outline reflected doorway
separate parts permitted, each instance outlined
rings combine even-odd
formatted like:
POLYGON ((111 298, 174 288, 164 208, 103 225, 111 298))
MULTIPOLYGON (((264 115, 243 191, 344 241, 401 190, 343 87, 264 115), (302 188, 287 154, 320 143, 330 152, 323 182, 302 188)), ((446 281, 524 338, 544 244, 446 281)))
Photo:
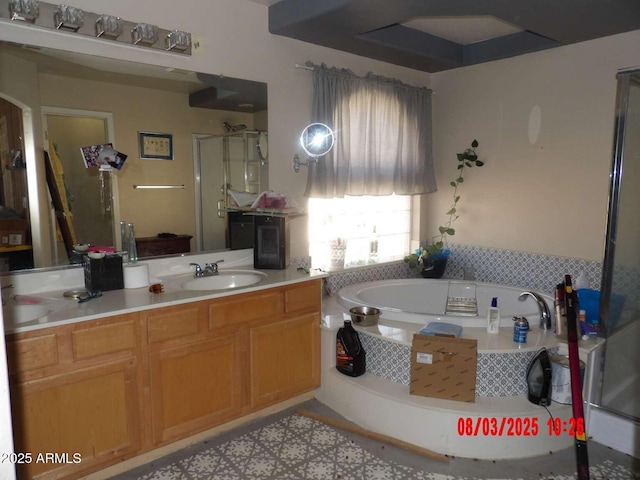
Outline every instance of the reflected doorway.
MULTIPOLYGON (((72 221, 78 243, 87 243, 97 246, 116 246, 115 223, 117 200, 117 189, 114 173, 101 171, 97 168, 86 168, 80 147, 112 143, 112 118, 110 113, 84 111, 43 107, 42 112, 46 144, 44 149, 49 150, 49 140, 53 143, 63 168, 66 193, 72 216, 72 221)), ((54 264, 59 265, 74 263, 74 259, 69 259, 56 222, 52 222, 51 242, 53 249, 54 264)))

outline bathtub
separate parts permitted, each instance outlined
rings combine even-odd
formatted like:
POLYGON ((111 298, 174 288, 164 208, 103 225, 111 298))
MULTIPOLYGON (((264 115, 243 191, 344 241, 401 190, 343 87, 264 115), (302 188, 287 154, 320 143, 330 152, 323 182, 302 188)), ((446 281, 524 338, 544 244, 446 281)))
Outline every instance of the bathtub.
MULTIPOLYGON (((539 326, 540 312, 536 301, 528 295, 523 302, 518 300, 519 295, 527 289, 484 283, 453 280, 425 279, 399 279, 368 282, 344 287, 338 292, 338 302, 347 309, 361 305, 372 306, 381 309, 381 318, 421 324, 431 321, 442 321, 466 327, 486 327, 487 311, 493 298, 497 298, 497 304, 500 309, 501 319, 500 327, 508 327, 513 325, 512 316, 523 316, 527 318, 532 328, 539 326), (477 315, 468 315, 460 313, 446 314, 448 297, 451 292, 454 297, 462 295, 477 299, 477 315)), ((537 291, 545 299, 553 320, 553 298, 537 291)))
MULTIPOLYGON (((531 297, 519 302, 518 297, 527 289, 486 283, 433 279, 400 279, 369 282, 345 286, 336 295, 323 299, 323 321, 321 329, 321 386, 315 393, 316 398, 349 420, 363 427, 445 455, 481 459, 505 459, 537 456, 567 448, 573 444, 573 437, 549 433, 546 427, 549 417, 547 410, 528 401, 525 378, 529 362, 542 347, 566 355, 567 346, 563 338, 538 328, 540 315, 537 302, 531 297), (429 321, 443 321, 463 326, 462 338, 476 338, 478 355, 475 402, 464 402, 411 395, 409 389, 412 338, 429 321), (379 325, 373 326, 356 326, 367 355, 367 371, 363 376, 355 378, 344 376, 335 369, 337 330, 349 316, 348 309, 357 305, 373 306, 382 309, 379 325), (526 419, 539 425, 541 430, 535 435, 464 436, 456 429, 461 421, 495 421, 499 423, 505 418, 515 421, 526 419), (473 291, 477 305, 478 315, 446 314, 447 298, 452 290, 466 297, 473 291), (526 345, 513 342, 513 316, 528 317, 531 329, 526 345), (501 327, 498 334, 486 333, 487 309, 495 296, 501 311, 501 327)), ((553 417, 565 419, 572 417, 572 406, 554 402, 548 408, 553 417)), ((597 355, 597 346, 581 345, 580 358, 591 367, 597 355)), ((553 316, 553 298, 541 293, 553 316)), ((586 394, 591 388, 591 381, 585 379, 586 394)))

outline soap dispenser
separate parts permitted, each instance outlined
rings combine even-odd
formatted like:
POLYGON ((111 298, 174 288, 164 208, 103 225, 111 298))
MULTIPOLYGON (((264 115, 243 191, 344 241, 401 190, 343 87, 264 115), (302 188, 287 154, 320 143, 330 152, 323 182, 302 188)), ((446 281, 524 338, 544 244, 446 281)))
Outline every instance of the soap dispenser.
POLYGON ((487 321, 487 333, 499 333, 500 319, 500 311, 497 305, 497 297, 493 297, 491 304, 491 307, 488 308, 487 321))

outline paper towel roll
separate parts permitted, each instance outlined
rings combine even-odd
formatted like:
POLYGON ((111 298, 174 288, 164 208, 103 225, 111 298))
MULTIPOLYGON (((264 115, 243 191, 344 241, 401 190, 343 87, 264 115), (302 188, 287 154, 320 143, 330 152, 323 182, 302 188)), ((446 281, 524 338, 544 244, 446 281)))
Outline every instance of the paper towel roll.
POLYGON ((123 269, 124 281, 124 288, 128 289, 146 287, 149 285, 149 269, 148 264, 138 263, 130 265, 124 265, 123 269))

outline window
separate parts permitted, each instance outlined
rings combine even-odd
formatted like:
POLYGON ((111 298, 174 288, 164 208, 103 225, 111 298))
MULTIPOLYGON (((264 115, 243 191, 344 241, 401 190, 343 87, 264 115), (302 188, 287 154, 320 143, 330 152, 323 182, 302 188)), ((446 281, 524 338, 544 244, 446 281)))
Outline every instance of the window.
POLYGON ((409 250, 411 219, 411 196, 392 196, 348 196, 328 199, 310 198, 308 206, 309 216, 309 234, 310 254, 312 258, 312 267, 330 270, 360 266, 402 259, 409 250))
POLYGON ((351 71, 314 65, 312 104, 312 121, 329 125, 336 132, 335 148, 316 162, 310 162, 305 196, 309 197, 309 241, 313 267, 329 270, 399 260, 410 251, 412 196, 436 191, 431 138, 431 91, 426 88, 409 86, 398 81, 369 74, 365 77, 357 77, 351 71))

